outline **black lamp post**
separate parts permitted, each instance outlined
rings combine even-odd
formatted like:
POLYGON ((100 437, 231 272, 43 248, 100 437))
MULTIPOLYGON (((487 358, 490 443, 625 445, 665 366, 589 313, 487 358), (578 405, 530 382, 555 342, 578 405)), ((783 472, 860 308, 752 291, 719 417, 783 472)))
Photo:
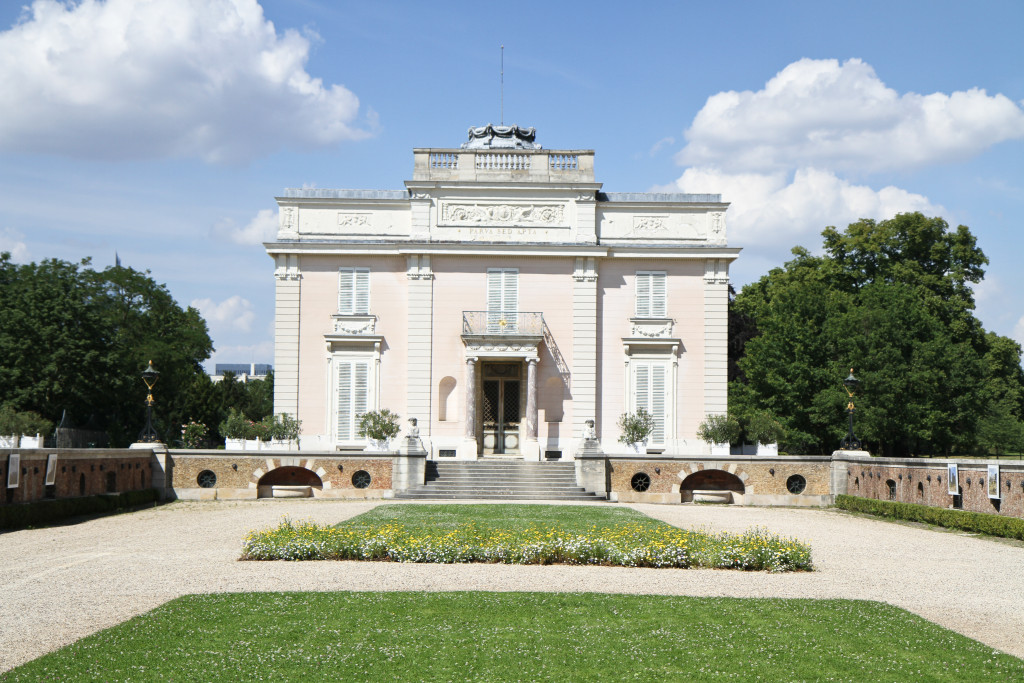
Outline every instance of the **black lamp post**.
POLYGON ((849 418, 848 435, 841 443, 843 450, 860 450, 862 447, 862 442, 855 437, 853 426, 853 418, 855 410, 854 404, 852 400, 860 385, 860 380, 854 377, 852 367, 849 376, 843 380, 843 384, 847 392, 850 399, 847 408, 849 418))
POLYGON ((155 402, 152 394, 152 390, 159 376, 159 372, 154 369, 152 361, 150 360, 147 367, 141 374, 142 378, 148 389, 148 393, 145 401, 147 409, 147 414, 146 425, 139 438, 139 442, 152 443, 159 443, 159 438, 152 422, 152 407, 155 402))

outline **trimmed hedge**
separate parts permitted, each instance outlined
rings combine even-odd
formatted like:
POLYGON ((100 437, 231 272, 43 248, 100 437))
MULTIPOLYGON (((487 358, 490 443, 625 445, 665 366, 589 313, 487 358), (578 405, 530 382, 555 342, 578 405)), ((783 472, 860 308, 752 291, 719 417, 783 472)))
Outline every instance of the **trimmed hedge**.
POLYGON ((1014 539, 1024 540, 1024 519, 955 509, 941 508, 916 504, 874 499, 845 495, 836 495, 835 506, 841 509, 896 519, 925 523, 943 527, 1014 539))
POLYGON ((73 516, 107 513, 154 503, 159 499, 157 489, 145 489, 136 491, 128 491, 116 494, 109 494, 53 500, 45 500, 28 503, 6 505, 0 506, 0 529, 14 530, 32 526, 40 526, 57 522, 73 516))

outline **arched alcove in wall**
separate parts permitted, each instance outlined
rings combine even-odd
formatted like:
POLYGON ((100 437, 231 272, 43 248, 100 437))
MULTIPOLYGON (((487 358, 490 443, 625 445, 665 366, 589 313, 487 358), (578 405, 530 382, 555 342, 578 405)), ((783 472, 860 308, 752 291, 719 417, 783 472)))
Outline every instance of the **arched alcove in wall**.
POLYGON ((742 494, 746 491, 742 480, 734 474, 723 470, 711 469, 709 470, 702 470, 691 474, 684 479, 679 487, 681 491, 731 491, 742 494))
POLYGON ((449 401, 454 402, 453 393, 457 383, 454 377, 446 376, 440 380, 438 387, 438 421, 447 421, 450 409, 456 407, 453 405, 449 406, 449 401))
POLYGON ((282 466, 269 471, 259 479, 258 486, 305 486, 322 487, 322 480, 317 474, 303 467, 291 466, 282 466))

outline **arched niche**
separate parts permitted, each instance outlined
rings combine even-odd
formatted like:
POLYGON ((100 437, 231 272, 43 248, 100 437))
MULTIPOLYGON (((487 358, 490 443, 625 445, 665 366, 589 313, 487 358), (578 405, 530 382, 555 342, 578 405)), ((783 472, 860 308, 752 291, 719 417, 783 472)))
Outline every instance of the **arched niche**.
POLYGON ((438 421, 446 421, 450 412, 454 409, 454 402, 453 393, 457 383, 454 377, 446 376, 440 380, 438 387, 438 421), (453 405, 449 405, 450 400, 453 405))

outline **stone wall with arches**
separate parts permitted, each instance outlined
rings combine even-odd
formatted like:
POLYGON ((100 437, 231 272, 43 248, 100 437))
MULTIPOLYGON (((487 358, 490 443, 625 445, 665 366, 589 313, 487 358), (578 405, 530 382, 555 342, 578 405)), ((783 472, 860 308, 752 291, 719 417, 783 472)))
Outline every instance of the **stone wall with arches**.
MULTIPOLYGON (((236 453, 221 451, 197 451, 171 450, 167 459, 169 491, 174 498, 206 500, 245 499, 280 497, 290 488, 309 488, 303 494, 318 498, 387 498, 393 493, 396 455, 389 453, 374 454, 368 453, 304 452, 300 455, 277 454, 269 452, 264 455, 236 453), (274 487, 281 487, 275 495, 274 487)), ((408 456, 396 456, 403 461, 408 456)))

